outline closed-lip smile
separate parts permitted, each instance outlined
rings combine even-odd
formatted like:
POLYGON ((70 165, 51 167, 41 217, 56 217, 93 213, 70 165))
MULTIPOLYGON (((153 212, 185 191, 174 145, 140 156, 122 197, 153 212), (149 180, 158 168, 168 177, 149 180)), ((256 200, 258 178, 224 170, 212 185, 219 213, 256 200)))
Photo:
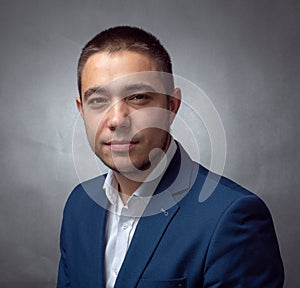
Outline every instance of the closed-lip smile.
POLYGON ((137 144, 138 144, 138 141, 134 140, 111 140, 113 141, 106 142, 105 145, 110 146, 110 150, 113 151, 118 152, 118 151, 122 152, 123 151, 127 151, 131 149, 131 148, 137 144))

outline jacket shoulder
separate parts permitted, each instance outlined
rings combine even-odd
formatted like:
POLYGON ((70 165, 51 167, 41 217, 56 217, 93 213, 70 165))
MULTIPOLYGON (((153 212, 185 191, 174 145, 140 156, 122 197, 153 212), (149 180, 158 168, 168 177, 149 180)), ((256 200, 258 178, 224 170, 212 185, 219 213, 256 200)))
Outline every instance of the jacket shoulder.
POLYGON ((93 207, 94 206, 100 206, 104 205, 104 193, 102 188, 105 180, 106 175, 103 175, 90 179, 79 184, 73 189, 68 198, 65 205, 64 211, 64 215, 71 212, 73 213, 79 210, 85 210, 93 207))

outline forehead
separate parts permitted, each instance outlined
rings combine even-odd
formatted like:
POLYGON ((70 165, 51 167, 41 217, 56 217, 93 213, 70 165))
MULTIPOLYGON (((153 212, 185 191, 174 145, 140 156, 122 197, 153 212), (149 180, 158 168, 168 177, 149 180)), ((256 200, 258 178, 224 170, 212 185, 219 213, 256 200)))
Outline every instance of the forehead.
MULTIPOLYGON (((141 53, 130 51, 120 51, 114 53, 100 52, 92 55, 87 61, 82 72, 82 93, 91 87, 102 86, 106 86, 114 82, 120 82, 122 78, 124 82, 131 81, 129 82, 153 81, 155 77, 153 77, 157 69, 154 61, 147 55, 141 53), (147 75, 147 71, 153 72, 147 75)), ((156 80, 160 78, 157 76, 156 80)))

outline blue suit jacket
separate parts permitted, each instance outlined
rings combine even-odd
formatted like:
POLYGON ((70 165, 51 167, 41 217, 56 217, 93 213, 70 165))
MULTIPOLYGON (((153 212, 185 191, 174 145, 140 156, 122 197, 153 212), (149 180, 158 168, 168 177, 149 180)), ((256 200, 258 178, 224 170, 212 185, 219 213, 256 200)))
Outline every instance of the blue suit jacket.
MULTIPOLYGON (((145 212, 146 216, 141 218, 115 283, 115 288, 131 288, 212 287, 225 287, 274 288, 283 286, 283 267, 271 216, 265 204, 256 196, 228 179, 215 177, 204 168, 193 162, 180 145, 158 187, 155 195, 162 195, 151 200, 145 212), (203 185, 206 180, 215 190, 205 201, 200 201, 203 185)), ((61 234, 61 256, 57 287, 90 288, 105 288, 104 265, 106 212, 105 206, 106 200, 102 187, 105 178, 101 176, 78 185, 72 192, 65 206, 61 234)))

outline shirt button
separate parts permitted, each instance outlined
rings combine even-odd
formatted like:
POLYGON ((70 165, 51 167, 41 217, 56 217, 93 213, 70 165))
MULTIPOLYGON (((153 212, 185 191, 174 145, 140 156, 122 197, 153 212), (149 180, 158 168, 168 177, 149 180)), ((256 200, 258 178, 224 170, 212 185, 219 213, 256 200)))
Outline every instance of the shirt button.
POLYGON ((128 226, 127 224, 123 224, 122 227, 123 230, 125 230, 129 227, 128 226))

